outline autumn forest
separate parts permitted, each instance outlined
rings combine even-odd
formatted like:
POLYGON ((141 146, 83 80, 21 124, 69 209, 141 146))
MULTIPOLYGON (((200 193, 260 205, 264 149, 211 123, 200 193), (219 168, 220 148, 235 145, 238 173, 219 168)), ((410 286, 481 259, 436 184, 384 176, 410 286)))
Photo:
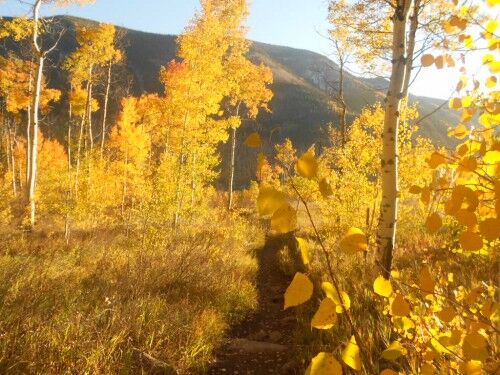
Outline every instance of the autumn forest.
POLYGON ((309 375, 500 374, 500 256, 500 0, 326 0, 321 4, 328 29, 316 36, 328 42, 328 57, 313 52, 251 41, 249 22, 253 6, 250 0, 199 0, 196 11, 178 36, 156 35, 76 17, 46 15, 47 9, 63 12, 68 6, 92 7, 105 0, 0 0, 0 374, 304 374, 309 375), (443 82, 427 80, 425 97, 412 94, 427 72, 440 72, 443 82), (17 2, 25 10, 16 16, 2 16, 4 4, 17 2), (435 100, 435 87, 449 82, 454 76, 449 97, 435 100))

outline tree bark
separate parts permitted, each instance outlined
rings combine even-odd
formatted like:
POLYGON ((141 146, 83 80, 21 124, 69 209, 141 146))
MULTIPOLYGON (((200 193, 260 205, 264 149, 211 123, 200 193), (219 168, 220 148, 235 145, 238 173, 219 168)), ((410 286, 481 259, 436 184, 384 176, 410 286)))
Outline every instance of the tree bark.
POLYGON ((41 91, 42 86, 43 70, 45 60, 44 55, 40 52, 38 62, 38 69, 36 75, 36 80, 33 105, 33 120, 31 144, 30 167, 30 171, 27 188, 30 211, 30 227, 33 228, 35 224, 36 210, 36 184, 37 170, 39 126, 39 111, 41 91))
POLYGON ((16 176, 16 164, 14 148, 15 138, 15 134, 13 134, 10 128, 10 124, 8 120, 7 121, 7 127, 6 131, 8 147, 8 157, 10 160, 9 164, 10 166, 9 170, 12 172, 12 183, 13 193, 14 197, 16 197, 18 192, 16 176))
MULTIPOLYGON (((235 164, 237 133, 237 127, 232 128, 231 141, 231 152, 230 169, 230 173, 228 191, 229 195, 228 200, 228 209, 231 210, 233 205, 234 195, 234 184, 235 168, 235 164)), ((240 101, 236 107, 236 116, 239 116, 241 103, 240 101)))
POLYGON ((228 209, 231 210, 233 205, 234 193, 233 191, 234 187, 235 165, 236 144, 237 128, 232 128, 231 143, 231 154, 230 167, 229 188, 228 209))
MULTIPOLYGON (((82 151, 82 144, 84 140, 85 124, 87 117, 87 112, 89 109, 89 104, 90 98, 87 94, 87 102, 85 108, 85 113, 82 115, 77 146, 76 164, 75 181, 75 198, 78 194, 79 180, 80 169, 81 165, 82 151)), ((89 93, 89 89, 90 81, 87 82, 86 92, 89 93)), ((86 136, 85 139, 86 141, 86 136)))
POLYGON ((90 151, 92 154, 94 142, 93 136, 92 125, 92 96, 93 86, 92 82, 93 70, 93 66, 91 63, 89 70, 89 78, 87 89, 87 97, 88 95, 87 102, 87 116, 88 116, 87 120, 89 141, 90 143, 90 151))
MULTIPOLYGON (((72 140, 72 134, 71 130, 72 124, 72 109, 71 96, 70 96, 68 100, 69 104, 68 115, 68 121, 67 142, 68 164, 68 171, 71 171, 72 167, 72 150, 71 146, 72 140)), ((73 85, 71 82, 70 87, 70 95, 71 95, 71 94, 73 90, 73 85)))
POLYGON ((403 90, 403 97, 408 98, 410 82, 413 68, 413 59, 415 48, 416 39, 416 35, 418 28, 418 19, 420 10, 420 6, 421 0, 414 0, 414 4, 413 13, 410 19, 410 29, 408 35, 407 57, 407 61, 405 69, 405 76, 403 90))
POLYGON ((108 69, 107 82, 105 95, 103 113, 102 130, 101 139, 100 156, 101 160, 103 159, 106 130, 107 115, 108 111, 109 96, 111 84, 112 63, 110 62, 109 61, 108 69))
POLYGON ((181 150, 179 154, 179 163, 177 172, 176 189, 175 198, 176 206, 176 210, 174 216, 174 220, 173 225, 176 229, 180 223, 181 214, 182 206, 182 188, 181 183, 182 179, 182 175, 184 168, 183 168, 185 156, 184 152, 185 144, 184 138, 182 141, 181 150))
MULTIPOLYGON (((32 116, 32 106, 30 101, 27 108, 27 122, 26 135, 27 139, 26 148, 26 186, 29 186, 29 178, 31 171, 30 163, 31 147, 31 138, 32 116)), ((29 78, 29 86, 28 90, 30 97, 32 93, 33 77, 33 60, 31 60, 29 78)))
POLYGON ((197 155, 195 152, 192 156, 192 162, 191 181, 191 209, 193 208, 195 203, 196 197, 196 186, 197 188, 196 181, 196 171, 197 159, 197 155))
POLYGON ((340 125, 341 129, 342 137, 342 147, 344 147, 346 143, 346 119, 347 107, 344 96, 344 72, 345 68, 344 64, 345 64, 343 57, 340 57, 340 62, 339 66, 340 70, 339 75, 339 100, 341 107, 340 125))
POLYGON ((176 210, 174 216, 174 220, 173 225, 176 229, 180 223, 182 204, 182 188, 181 184, 184 164, 185 160, 186 136, 186 132, 188 124, 189 112, 186 112, 184 118, 182 129, 181 138, 181 147, 179 153, 179 163, 177 172, 175 200, 176 204, 176 210))
POLYGON ((408 16, 413 0, 398 0, 392 20, 393 24, 392 57, 392 69, 388 92, 385 101, 385 109, 384 126, 382 138, 383 144, 381 161, 382 173, 382 197, 380 205, 380 216, 377 234, 377 257, 378 264, 384 277, 388 278, 390 274, 395 244, 397 221, 399 188, 398 179, 398 136, 400 120, 400 112, 403 95, 407 59, 413 58, 407 55, 406 37, 408 16))

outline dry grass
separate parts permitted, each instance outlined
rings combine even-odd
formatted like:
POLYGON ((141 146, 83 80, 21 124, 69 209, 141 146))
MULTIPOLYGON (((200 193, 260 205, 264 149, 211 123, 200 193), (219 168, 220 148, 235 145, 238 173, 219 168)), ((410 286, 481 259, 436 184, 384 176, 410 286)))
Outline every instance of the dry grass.
POLYGON ((151 366, 166 364, 180 373, 192 372, 203 368, 211 358, 213 350, 220 344, 229 325, 243 318, 256 305, 256 293, 253 283, 256 271, 256 263, 249 250, 256 245, 249 240, 261 238, 259 230, 235 216, 222 219, 223 215, 213 213, 210 221, 201 226, 184 228, 176 233, 168 229, 154 235, 125 235, 117 231, 75 235, 71 246, 66 246, 60 234, 49 236, 38 232, 28 237, 11 231, 3 234, 0 258, 0 373, 87 374, 133 374, 151 370, 151 366), (155 358, 160 362, 151 361, 148 356, 155 358))

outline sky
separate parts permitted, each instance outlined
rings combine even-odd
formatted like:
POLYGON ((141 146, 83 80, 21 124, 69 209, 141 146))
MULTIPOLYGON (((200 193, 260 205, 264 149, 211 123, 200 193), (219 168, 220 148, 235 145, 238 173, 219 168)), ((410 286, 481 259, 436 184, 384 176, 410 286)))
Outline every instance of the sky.
MULTIPOLYGON (((330 42, 325 37, 328 29, 327 16, 327 0, 250 0, 250 15, 247 25, 250 29, 249 38, 256 41, 311 50, 328 56, 331 52, 330 42)), ((165 34, 179 34, 192 17, 199 4, 199 0, 97 0, 94 4, 85 6, 74 6, 62 8, 57 8, 52 5, 46 5, 43 12, 44 16, 59 14, 73 15, 143 31, 165 34)), ((457 72, 443 70, 438 72, 435 68, 426 68, 415 81, 410 90, 413 94, 441 98, 448 98, 457 81, 457 72)), ((27 15, 27 7, 18 0, 0 0, 0 16, 14 16, 27 15)))

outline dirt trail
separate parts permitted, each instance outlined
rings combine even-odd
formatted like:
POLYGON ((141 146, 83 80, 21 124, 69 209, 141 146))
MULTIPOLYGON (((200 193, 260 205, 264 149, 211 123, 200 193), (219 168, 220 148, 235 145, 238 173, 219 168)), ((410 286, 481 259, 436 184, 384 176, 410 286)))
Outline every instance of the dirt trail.
POLYGON ((290 277, 283 275, 280 271, 277 262, 277 253, 283 245, 283 239, 276 237, 268 237, 264 247, 259 253, 259 271, 257 281, 257 287, 259 295, 259 305, 256 311, 243 322, 232 329, 228 343, 216 353, 216 361, 206 374, 224 374, 296 374, 295 369, 291 360, 292 336, 296 323, 293 310, 283 310, 283 295, 290 281, 290 277))

